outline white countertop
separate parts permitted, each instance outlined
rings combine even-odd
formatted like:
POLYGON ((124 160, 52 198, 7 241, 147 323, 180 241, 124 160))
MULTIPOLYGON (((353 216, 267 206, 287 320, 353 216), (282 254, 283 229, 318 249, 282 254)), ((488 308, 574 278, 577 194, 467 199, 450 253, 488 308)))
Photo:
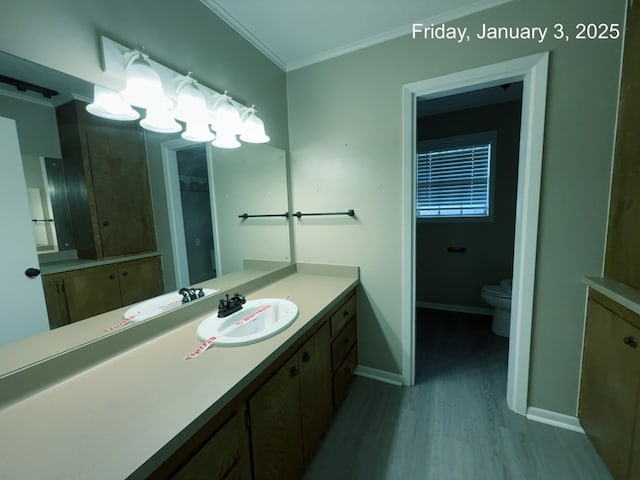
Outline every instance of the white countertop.
POLYGON ((290 296, 299 308, 299 316, 289 328, 273 337, 253 345, 231 348, 213 346, 203 354, 192 360, 183 359, 200 344, 195 329, 208 315, 202 315, 176 328, 129 349, 112 358, 14 403, 0 410, 0 470, 2 478, 57 479, 123 479, 135 472, 142 477, 144 469, 137 470, 182 430, 206 412, 210 418, 328 311, 332 304, 358 284, 357 267, 315 268, 299 264, 295 273, 251 292, 245 292, 247 299, 290 296))
POLYGON ((604 277, 586 276, 583 281, 591 288, 606 296, 621 305, 640 315, 640 292, 639 292, 624 284, 612 279, 604 277))

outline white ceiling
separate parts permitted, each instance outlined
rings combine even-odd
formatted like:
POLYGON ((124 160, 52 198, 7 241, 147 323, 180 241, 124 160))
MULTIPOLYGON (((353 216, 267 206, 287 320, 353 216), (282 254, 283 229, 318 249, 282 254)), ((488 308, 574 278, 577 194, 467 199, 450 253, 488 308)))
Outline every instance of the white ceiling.
POLYGON ((412 23, 437 24, 450 21, 512 0, 325 0, 321 1, 303 0, 200 0, 286 72, 388 40, 410 34, 412 23))

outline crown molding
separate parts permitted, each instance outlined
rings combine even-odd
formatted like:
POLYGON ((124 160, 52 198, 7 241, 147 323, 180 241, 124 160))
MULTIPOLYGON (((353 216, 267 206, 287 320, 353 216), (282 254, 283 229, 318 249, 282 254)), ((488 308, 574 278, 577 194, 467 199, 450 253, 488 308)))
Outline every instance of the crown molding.
POLYGON ((239 22, 228 12, 214 0, 199 0, 206 6, 243 37, 281 69, 285 71, 287 70, 287 66, 285 62, 239 22))
MULTIPOLYGON (((407 35, 411 32, 413 23, 412 23, 386 32, 380 33, 356 42, 335 49, 329 50, 320 54, 288 63, 285 71, 290 71, 302 68, 317 63, 347 54, 394 39, 407 35)), ((448 22, 513 1, 514 0, 481 0, 469 5, 438 15, 419 20, 414 23, 433 24, 439 24, 448 22)))
MULTIPOLYGON (((407 35, 411 31, 412 23, 392 30, 371 36, 353 43, 307 57, 287 62, 281 58, 247 29, 227 11, 214 0, 199 0, 280 68, 286 72, 298 69, 317 63, 360 50, 380 43, 407 35)), ((513 1, 514 0, 479 0, 468 5, 437 15, 416 21, 415 23, 434 24, 445 23, 513 1)))

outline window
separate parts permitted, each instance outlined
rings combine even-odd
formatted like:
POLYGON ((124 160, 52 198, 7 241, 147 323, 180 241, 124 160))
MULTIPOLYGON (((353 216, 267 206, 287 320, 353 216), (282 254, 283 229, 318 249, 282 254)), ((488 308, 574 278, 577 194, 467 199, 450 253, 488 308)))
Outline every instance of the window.
POLYGON ((491 131, 477 134, 453 137, 419 143, 417 150, 417 218, 422 219, 453 218, 490 218, 492 211, 492 180, 496 133, 491 131))

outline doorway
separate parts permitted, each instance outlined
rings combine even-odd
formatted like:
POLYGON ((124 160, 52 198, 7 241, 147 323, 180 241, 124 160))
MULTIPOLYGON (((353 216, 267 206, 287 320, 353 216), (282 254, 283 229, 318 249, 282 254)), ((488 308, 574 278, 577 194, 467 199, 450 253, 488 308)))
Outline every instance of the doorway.
POLYGON ((192 285, 216 277, 219 263, 219 253, 216 247, 216 228, 210 156, 210 152, 204 144, 195 144, 179 140, 164 143, 162 149, 165 180, 176 284, 179 287, 192 285))
POLYGON ((415 269, 416 247, 415 243, 416 169, 416 111, 417 99, 433 99, 514 82, 523 81, 523 98, 521 118, 521 136, 518 164, 518 176, 513 271, 513 281, 507 389, 507 404, 512 411, 526 416, 528 391, 531 332, 537 239, 543 137, 548 63, 548 53, 542 53, 405 85, 403 91, 403 183, 405 187, 403 195, 403 280, 402 284, 403 360, 403 382, 407 385, 415 384, 415 284, 416 274, 415 269))

